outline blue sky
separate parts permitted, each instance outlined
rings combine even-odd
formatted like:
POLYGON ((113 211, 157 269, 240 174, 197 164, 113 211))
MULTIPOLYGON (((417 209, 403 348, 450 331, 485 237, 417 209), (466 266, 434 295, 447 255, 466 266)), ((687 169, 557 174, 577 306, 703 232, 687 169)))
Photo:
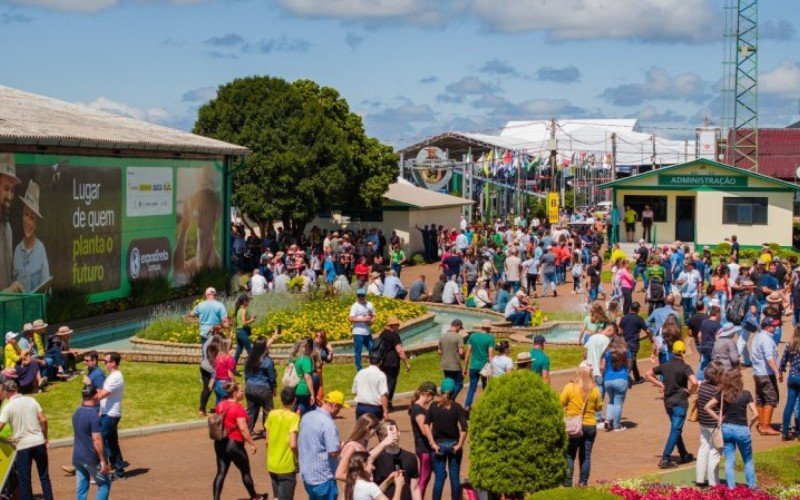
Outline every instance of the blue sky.
MULTIPOLYGON (((336 88, 364 118, 368 133, 394 145, 410 143, 426 135, 448 130, 483 131, 502 125, 506 120, 558 117, 639 117, 642 128, 669 137, 690 137, 706 115, 717 122, 723 50, 722 29, 723 0, 101 0, 0 0, 0 84, 186 129, 192 128, 198 106, 213 96, 215 87, 240 76, 263 74, 291 79, 308 78, 336 88)), ((771 0, 760 3, 761 126, 784 126, 800 118, 800 13, 795 0, 771 0)))

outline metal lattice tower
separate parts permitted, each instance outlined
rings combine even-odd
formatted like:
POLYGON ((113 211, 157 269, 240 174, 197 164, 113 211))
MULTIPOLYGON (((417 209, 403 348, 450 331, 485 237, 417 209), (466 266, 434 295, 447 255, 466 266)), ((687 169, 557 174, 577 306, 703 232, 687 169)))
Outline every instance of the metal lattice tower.
POLYGON ((728 144, 725 156, 728 163, 741 168, 757 171, 759 155, 758 142, 758 0, 726 0, 725 9, 725 60, 723 64, 723 95, 722 128, 727 131, 728 144))

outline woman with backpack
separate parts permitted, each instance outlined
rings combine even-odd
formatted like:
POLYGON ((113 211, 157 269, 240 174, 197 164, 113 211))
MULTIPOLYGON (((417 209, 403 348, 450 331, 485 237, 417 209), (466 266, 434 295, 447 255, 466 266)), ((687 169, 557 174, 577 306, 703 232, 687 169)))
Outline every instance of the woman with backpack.
MULTIPOLYGON (((263 412, 263 421, 265 422, 269 411, 273 410, 273 398, 277 384, 276 372, 273 361, 269 356, 268 341, 263 337, 259 337, 254 343, 252 352, 248 356, 244 367, 245 387, 245 395, 247 402, 247 412, 249 420, 249 429, 252 434, 260 413, 263 412)), ((264 431, 260 431, 255 434, 260 437, 264 436, 264 431)))
POLYGON ((602 400, 598 389, 595 384, 591 366, 584 360, 579 366, 576 373, 576 377, 565 386, 560 396, 560 401, 565 410, 569 442, 567 450, 567 477, 565 481, 565 487, 572 487, 575 462, 577 457, 580 461, 579 486, 586 486, 588 483, 591 465, 591 453, 597 433, 596 423, 597 425, 596 412, 602 411, 602 400), (580 431, 577 426, 573 429, 570 425, 570 419, 575 420, 580 419, 580 431))
POLYGON ((241 471, 243 483, 251 499, 267 499, 266 495, 260 495, 256 492, 250 469, 249 459, 245 447, 246 442, 249 446, 252 454, 256 454, 256 446, 249 431, 248 416, 240 402, 244 399, 244 394, 240 386, 234 381, 228 381, 222 386, 227 397, 214 408, 219 420, 208 422, 211 427, 218 421, 222 429, 222 436, 217 435, 214 444, 217 466, 217 470, 213 485, 213 499, 217 500, 221 499, 224 482, 231 463, 232 463, 241 471))

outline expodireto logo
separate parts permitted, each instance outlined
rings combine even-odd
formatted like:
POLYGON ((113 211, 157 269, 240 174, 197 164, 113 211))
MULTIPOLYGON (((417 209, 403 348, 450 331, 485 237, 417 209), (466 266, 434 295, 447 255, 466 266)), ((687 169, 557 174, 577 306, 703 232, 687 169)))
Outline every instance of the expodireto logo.
POLYGON ((131 242, 128 248, 127 257, 127 268, 129 280, 134 280, 140 278, 152 277, 160 275, 166 276, 169 272, 172 261, 171 254, 171 249, 169 241, 166 237, 160 237, 156 238, 139 239, 131 242))

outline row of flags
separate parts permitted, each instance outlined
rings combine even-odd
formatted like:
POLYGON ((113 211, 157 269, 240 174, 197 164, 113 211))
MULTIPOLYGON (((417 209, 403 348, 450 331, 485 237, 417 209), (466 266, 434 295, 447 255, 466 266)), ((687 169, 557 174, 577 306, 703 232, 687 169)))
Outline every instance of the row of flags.
MULTIPOLYGON (((486 177, 512 174, 522 170, 537 172, 538 167, 549 167, 549 156, 542 156, 538 154, 531 154, 524 150, 504 150, 493 148, 481 156, 475 163, 476 167, 483 171, 486 177)), ((573 167, 610 169, 612 164, 612 155, 583 152, 573 153, 572 157, 563 157, 557 160, 556 165, 557 169, 569 169, 573 167)), ((472 151, 469 150, 464 161, 469 164, 473 163, 472 151)))

